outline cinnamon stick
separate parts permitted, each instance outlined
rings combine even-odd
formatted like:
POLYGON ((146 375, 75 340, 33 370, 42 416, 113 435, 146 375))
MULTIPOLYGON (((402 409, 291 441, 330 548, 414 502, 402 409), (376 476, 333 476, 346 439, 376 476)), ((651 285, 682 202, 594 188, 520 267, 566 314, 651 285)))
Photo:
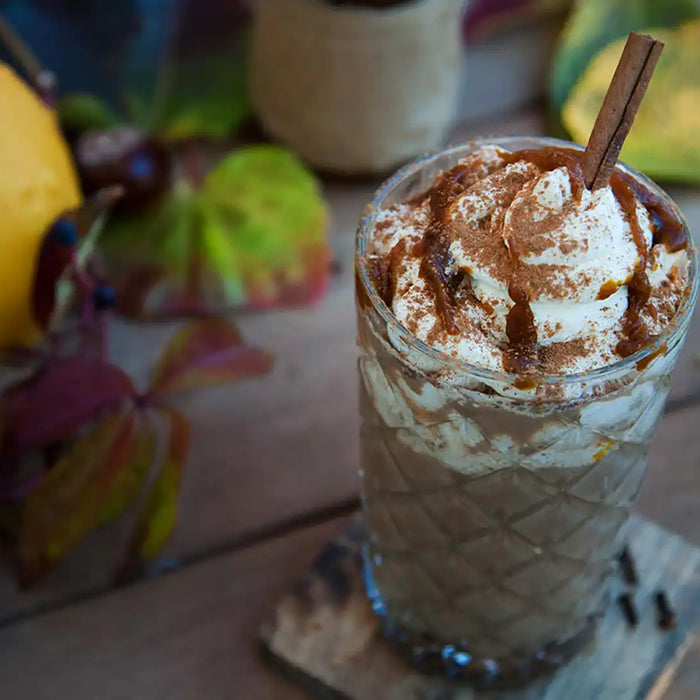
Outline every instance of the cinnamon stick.
POLYGON ((582 167, 587 188, 594 190, 607 185, 615 165, 624 141, 631 127, 663 48, 664 44, 650 36, 632 32, 629 36, 593 128, 584 154, 582 167))

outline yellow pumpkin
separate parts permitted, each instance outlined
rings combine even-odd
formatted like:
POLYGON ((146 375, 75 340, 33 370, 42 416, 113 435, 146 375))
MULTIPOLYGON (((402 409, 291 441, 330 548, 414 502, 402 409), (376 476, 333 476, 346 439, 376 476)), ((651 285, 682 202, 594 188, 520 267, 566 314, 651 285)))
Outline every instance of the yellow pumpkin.
POLYGON ((59 130, 54 112, 43 103, 29 86, 9 67, 0 62, 0 350, 19 345, 29 345, 38 341, 42 334, 33 317, 31 303, 33 284, 38 255, 43 238, 52 222, 63 212, 77 207, 81 201, 80 188, 69 150, 59 130))

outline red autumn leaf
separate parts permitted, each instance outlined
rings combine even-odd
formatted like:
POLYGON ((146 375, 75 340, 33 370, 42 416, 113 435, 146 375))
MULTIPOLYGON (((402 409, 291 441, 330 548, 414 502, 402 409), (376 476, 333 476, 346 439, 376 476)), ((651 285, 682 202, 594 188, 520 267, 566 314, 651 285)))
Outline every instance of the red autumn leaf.
POLYGON ((16 452, 37 448, 68 438, 77 428, 98 416, 104 409, 116 406, 124 400, 135 395, 135 389, 131 380, 121 369, 97 359, 84 359, 75 357, 64 359, 52 359, 34 375, 9 389, 3 400, 5 404, 5 425, 4 448, 16 452))
POLYGON ((182 414, 172 408, 165 408, 161 410, 169 423, 169 433, 167 449, 157 477, 151 488, 146 502, 137 522, 128 550, 128 564, 153 557, 170 537, 174 529, 177 517, 177 507, 182 474, 188 457, 191 437, 190 425, 182 414))
POLYGON ((29 585, 47 572, 80 543, 87 533, 93 529, 118 474, 129 462, 133 446, 135 417, 132 411, 121 411, 100 421, 70 447, 48 473, 46 479, 29 494, 24 506, 19 544, 20 580, 23 585, 29 585))
POLYGON ((185 389, 209 386, 256 376, 266 373, 272 365, 272 359, 270 355, 258 349, 245 345, 237 329, 226 321, 215 319, 207 319, 192 323, 179 331, 168 345, 156 369, 152 383, 152 392, 160 395, 173 393, 185 389))

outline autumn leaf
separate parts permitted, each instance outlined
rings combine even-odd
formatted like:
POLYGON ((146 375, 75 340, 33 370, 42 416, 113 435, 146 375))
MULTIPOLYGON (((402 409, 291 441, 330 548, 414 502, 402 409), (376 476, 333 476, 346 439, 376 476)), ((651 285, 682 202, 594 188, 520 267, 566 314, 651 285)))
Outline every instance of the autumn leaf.
POLYGON ((117 475, 110 489, 107 499, 102 508, 97 520, 97 527, 107 524, 126 510, 137 498, 147 477, 153 466, 156 455, 156 435, 153 426, 144 420, 135 430, 130 447, 130 452, 123 467, 117 475))
POLYGON ((64 131, 68 134, 77 134, 92 129, 104 129, 112 127, 119 123, 119 118, 111 108, 93 95, 82 93, 73 93, 60 100, 57 106, 59 120, 64 131))
POLYGON ((291 151, 273 145, 258 145, 239 149, 228 155, 206 176, 201 195, 202 234, 205 259, 217 278, 236 284, 244 290, 244 298, 229 297, 231 302, 261 308, 284 304, 308 303, 323 294, 327 281, 329 251, 326 239, 328 213, 315 178, 291 151))
POLYGON ((245 345, 237 329, 226 321, 212 318, 192 323, 181 329, 169 343, 154 373, 151 390, 153 394, 164 395, 187 389, 218 385, 263 374, 271 369, 272 357, 261 350, 245 345))
POLYGON ((94 527, 112 486, 121 469, 128 463, 134 436, 134 417, 132 412, 122 411, 100 421, 72 445, 47 474, 47 478, 29 494, 24 506, 19 544, 20 581, 28 586, 62 560, 94 527))
POLYGON ((67 314, 76 297, 76 285, 74 279, 76 272, 85 273, 90 262, 112 206, 122 195, 121 189, 118 185, 104 188, 94 193, 71 216, 75 221, 77 232, 79 236, 74 249, 73 245, 63 242, 49 231, 42 243, 37 262, 32 293, 32 309, 37 324, 43 329, 55 329, 67 314))
POLYGON ((186 288, 191 248, 192 231, 198 226, 199 216, 196 191, 180 180, 173 187, 170 193, 156 207, 137 216, 120 216, 110 221, 105 236, 102 240, 101 250, 109 266, 110 278, 115 284, 120 312, 130 316, 143 316, 148 309, 156 307, 166 312, 187 294, 186 288))
POLYGON ((246 31, 250 14, 247 0, 122 0, 115 2, 100 0, 63 1, 31 0, 1 0, 3 16, 31 47, 40 61, 57 75, 64 97, 59 104, 59 113, 68 129, 119 121, 131 123, 166 138, 215 137, 227 136, 250 115, 251 106, 246 77, 246 31))
POLYGON ((330 254, 327 239, 328 212, 315 177, 292 152, 278 146, 258 145, 239 149, 229 154, 207 174, 200 190, 180 181, 155 209, 142 216, 121 217, 110 222, 100 246, 120 298, 120 309, 130 315, 145 317, 241 308, 268 308, 312 303, 323 295, 327 285, 330 254))
POLYGON ((573 88, 595 55, 614 40, 625 37, 632 31, 642 31, 650 27, 657 28, 675 27, 686 21, 698 17, 700 10, 694 0, 601 0, 586 0, 576 3, 558 41, 550 85, 550 97, 554 108, 559 111, 569 96, 573 88))
POLYGON ((2 399, 5 419, 4 449, 16 452, 43 447, 53 442, 65 440, 79 427, 94 419, 101 411, 118 406, 124 400, 134 396, 135 388, 131 380, 122 370, 99 359, 72 357, 68 358, 54 358, 34 375, 8 389, 2 399))
POLYGON ((131 563, 153 557, 170 537, 174 529, 177 517, 177 506, 182 474, 188 457, 191 434, 190 425, 181 413, 171 408, 163 408, 162 412, 169 422, 169 435, 166 453, 158 474, 151 488, 133 534, 128 551, 128 561, 131 563))
MULTIPOLYGON (((653 30, 654 36, 666 44, 648 89, 620 155, 621 160, 654 178, 695 183, 700 183, 700 84, 697 79, 700 65, 700 19, 673 30, 653 30)), ((620 40, 603 49, 593 60, 571 93, 562 111, 563 122, 575 140, 584 143, 588 138, 623 48, 624 40, 620 40)))
POLYGON ((246 2, 239 0, 181 0, 179 28, 172 49, 161 67, 160 77, 155 90, 146 93, 151 99, 151 128, 165 139, 182 139, 194 136, 219 139, 228 136, 250 116, 252 109, 247 80, 247 27, 250 14, 246 2))

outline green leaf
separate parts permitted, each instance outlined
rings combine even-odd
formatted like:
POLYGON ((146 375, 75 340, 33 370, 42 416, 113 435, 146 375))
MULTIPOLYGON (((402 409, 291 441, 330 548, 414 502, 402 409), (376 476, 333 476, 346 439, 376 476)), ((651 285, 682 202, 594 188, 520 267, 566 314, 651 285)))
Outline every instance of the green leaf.
POLYGON ((77 546, 96 525, 113 483, 122 468, 127 464, 133 438, 134 417, 131 412, 123 411, 104 418, 73 444, 51 469, 45 480, 30 493, 25 503, 19 544, 20 580, 25 585, 29 585, 52 568, 77 546))
POLYGON ((173 23, 173 14, 177 15, 175 25, 171 27, 169 39, 150 45, 147 32, 132 47, 134 51, 127 61, 124 101, 128 107, 129 120, 164 139, 179 140, 193 137, 222 138, 231 134, 252 113, 247 81, 247 39, 245 30, 247 12, 235 1, 201 3, 194 0, 182 0, 180 7, 170 13, 161 12, 157 22, 173 23), (159 48, 162 52, 156 58, 152 53, 159 48))
POLYGON ((107 524, 125 511, 136 500, 149 473, 154 464, 156 453, 156 436, 153 428, 148 422, 144 422, 135 429, 130 448, 130 452, 126 458, 124 465, 115 478, 107 498, 98 517, 97 527, 107 524))
POLYGON ((228 156, 206 176, 202 194, 202 212, 209 243, 207 261, 218 278, 237 282, 246 290, 247 304, 262 307, 313 300, 323 293, 327 281, 328 249, 326 240, 327 212, 314 177, 290 151, 276 146, 253 146, 238 150, 228 156), (229 246, 212 246, 210 242, 214 235, 229 238, 229 246))
POLYGON ((246 35, 250 14, 250 0, 150 0, 31 2, 14 0, 0 2, 4 18, 27 40, 43 65, 50 66, 57 74, 61 83, 75 92, 60 109, 67 123, 77 128, 99 126, 112 119, 111 110, 118 111, 120 120, 171 138, 227 135, 251 113, 246 80, 246 35))
POLYGON ((189 424, 182 414, 171 408, 162 408, 163 414, 167 417, 169 424, 169 436, 166 454, 157 477, 152 486, 144 507, 141 513, 129 546, 129 561, 133 562, 154 557, 173 533, 177 517, 177 506, 182 474, 189 452, 191 433, 189 424))
MULTIPOLYGON (((698 81, 698 69, 700 65, 700 19, 673 30, 654 30, 654 35, 666 44, 648 89, 623 148, 620 159, 654 178, 700 183, 700 85, 698 81)), ((565 126, 578 142, 586 142, 622 51, 624 40, 620 40, 607 47, 595 57, 565 104, 562 114, 565 126)))
MULTIPOLYGON (((77 269, 89 275, 87 269, 92 261, 98 241, 104 229, 113 205, 118 199, 118 188, 110 187, 101 190, 92 195, 83 205, 77 213, 77 222, 80 229, 86 228, 86 233, 78 240, 75 263, 77 269)), ((55 307, 50 319, 50 326, 54 328, 65 318, 74 302, 76 293, 75 276, 75 270, 71 264, 63 273, 56 282, 55 289, 55 307)))
POLYGON ((70 133, 79 133, 92 129, 104 129, 114 126, 119 123, 119 118, 110 107, 97 97, 83 93, 71 93, 60 99, 56 107, 61 126, 64 131, 70 133))
POLYGON ((187 389, 215 386, 267 373, 272 365, 272 358, 265 352, 245 345, 237 329, 226 321, 212 318, 192 323, 181 329, 170 342, 159 362, 153 378, 151 392, 160 395, 169 394, 187 389))
POLYGON ((242 148, 225 157, 206 177, 199 191, 180 182, 159 209, 142 218, 132 218, 116 223, 102 240, 102 248, 124 312, 134 316, 168 315, 185 312, 209 312, 241 307, 264 308, 311 303, 324 293, 328 279, 329 249, 326 238, 328 215, 315 178, 290 151, 276 146, 265 145, 242 148))
POLYGON ((559 112, 570 92, 596 53, 615 39, 626 37, 630 31, 641 31, 645 29, 675 27, 684 22, 699 17, 700 11, 693 0, 600 0, 579 0, 570 16, 560 37, 555 56, 550 88, 550 95, 553 107, 559 112))
POLYGON ((180 140, 192 137, 224 138, 234 132, 249 116, 252 108, 247 86, 247 69, 244 57, 244 47, 233 43, 230 50, 214 56, 203 55, 180 59, 174 69, 176 73, 173 88, 165 98, 163 107, 152 128, 162 138, 169 140, 180 140))
POLYGON ((191 253, 191 235, 198 227, 200 218, 198 193, 181 181, 174 186, 169 195, 154 209, 142 214, 119 218, 110 222, 101 244, 101 251, 108 263, 110 278, 114 281, 120 311, 130 316, 145 316, 150 309, 157 308, 167 312, 178 306, 187 295, 187 282, 191 253))

